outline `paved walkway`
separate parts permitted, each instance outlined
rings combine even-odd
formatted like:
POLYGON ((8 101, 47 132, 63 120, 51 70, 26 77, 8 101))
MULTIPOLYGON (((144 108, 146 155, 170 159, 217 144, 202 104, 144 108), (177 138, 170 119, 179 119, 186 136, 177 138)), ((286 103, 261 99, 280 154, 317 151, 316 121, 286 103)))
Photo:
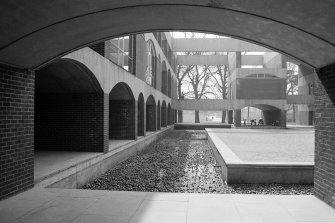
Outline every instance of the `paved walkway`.
POLYGON ((35 188, 0 202, 0 222, 44 223, 65 222, 77 223, 82 222, 95 223, 106 222, 121 223, 125 222, 136 223, 160 223, 171 222, 176 223, 183 222, 238 223, 263 223, 276 223, 311 222, 316 223, 335 222, 335 210, 313 196, 269 195, 245 195, 223 194, 195 194, 173 193, 127 192, 97 191, 71 189, 35 188))

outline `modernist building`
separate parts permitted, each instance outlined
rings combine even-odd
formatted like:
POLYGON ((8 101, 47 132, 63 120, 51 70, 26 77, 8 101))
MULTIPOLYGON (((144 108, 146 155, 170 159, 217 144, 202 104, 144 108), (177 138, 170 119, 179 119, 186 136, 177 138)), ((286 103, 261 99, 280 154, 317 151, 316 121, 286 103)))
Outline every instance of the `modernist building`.
MULTIPOLYGON (((156 129, 174 122, 176 109, 209 110, 214 102, 202 101, 198 103, 183 101, 176 103, 173 57, 167 48, 174 48, 168 35, 148 34, 152 37, 138 35, 110 42, 104 46, 96 46, 95 51, 87 47, 113 38, 136 33, 170 30, 193 30, 220 34, 239 38, 282 53, 301 62, 300 92, 314 91, 315 157, 315 195, 329 204, 335 207, 335 142, 334 138, 335 86, 335 46, 334 13, 335 7, 332 1, 317 1, 313 0, 295 1, 288 0, 278 1, 261 0, 251 1, 198 1, 192 0, 130 1, 14 1, 0 2, 1 12, 0 19, 0 114, 0 197, 4 198, 34 186, 35 150, 47 148, 56 149, 99 152, 104 159, 109 154, 109 146, 114 139, 123 140, 142 138, 138 137, 156 129), (314 84, 310 85, 311 70, 305 69, 304 65, 316 72, 314 84), (147 51, 145 58, 139 56, 141 51, 147 51)), ((233 106, 227 102, 215 104, 212 109, 219 110, 236 110, 236 124, 240 109, 246 106, 257 105, 264 105, 264 99, 255 103, 254 99, 236 99, 233 106)), ((236 65, 236 78, 231 78, 232 89, 239 89, 238 83, 244 84, 246 78, 257 78, 244 76, 243 71, 236 65)), ((305 101, 300 111, 306 121, 310 119, 313 108, 305 101)), ((281 79, 280 73, 257 72, 250 75, 267 74, 274 75, 281 79)), ((279 116, 281 108, 267 117, 279 116)), ((244 50, 225 50, 233 53, 244 50)), ((237 93, 232 97, 246 97, 237 93)), ((275 77, 263 79, 272 82, 275 77)), ((291 99, 287 95, 287 104, 291 99)), ((268 110, 273 107, 261 107, 268 110)))
MULTIPOLYGON (((237 127, 241 126, 241 110, 247 106, 255 107, 262 111, 262 116, 265 125, 274 125, 286 127, 286 111, 289 105, 293 105, 297 106, 297 119, 299 124, 308 125, 312 125, 313 109, 313 94, 311 88, 307 92, 305 88, 313 84, 315 74, 313 70, 303 65, 300 65, 299 74, 299 90, 298 95, 287 95, 287 62, 300 63, 286 56, 263 47, 243 41, 230 38, 180 38, 176 39, 172 39, 173 45, 172 50, 176 52, 203 52, 198 55, 183 55, 177 54, 177 65, 203 65, 212 66, 223 65, 228 67, 227 95, 227 99, 222 100, 208 99, 192 100, 186 99, 177 101, 177 105, 179 111, 186 110, 198 110, 213 111, 226 110, 227 118, 229 124, 233 124, 237 127)), ((181 115, 182 111, 177 114, 181 115)))

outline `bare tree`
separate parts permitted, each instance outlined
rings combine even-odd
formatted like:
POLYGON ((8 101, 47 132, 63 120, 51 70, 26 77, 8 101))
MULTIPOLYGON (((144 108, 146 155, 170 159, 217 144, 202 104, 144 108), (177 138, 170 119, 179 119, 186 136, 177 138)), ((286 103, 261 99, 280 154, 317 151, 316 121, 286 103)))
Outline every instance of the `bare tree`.
MULTIPOLYGON (((298 94, 298 69, 296 64, 288 62, 287 65, 287 95, 294 95, 298 94)), ((293 114, 292 121, 295 122, 296 105, 289 105, 288 110, 292 109, 293 114)))
MULTIPOLYGON (((215 94, 216 98, 221 99, 227 99, 227 87, 228 89, 227 80, 228 70, 228 66, 224 65, 225 66, 219 65, 217 65, 215 70, 213 71, 215 72, 211 72, 211 75, 214 81, 214 85, 212 86, 216 89, 213 89, 213 93, 215 94)), ((222 117, 221 122, 223 123, 225 122, 226 114, 226 110, 222 110, 222 117)))
MULTIPOLYGON (((177 82, 177 86, 178 98, 180 99, 184 99, 185 97, 185 92, 183 92, 183 90, 182 86, 185 80, 185 78, 190 71, 191 70, 193 69, 193 65, 185 66, 178 65, 176 74, 178 83, 177 82)), ((178 110, 178 122, 183 122, 183 112, 182 110, 178 110)))
MULTIPOLYGON (((189 91, 183 94, 189 98, 198 99, 208 98, 207 97, 208 95, 213 93, 209 86, 209 81, 211 76, 211 72, 209 71, 210 67, 211 66, 205 65, 194 65, 192 69, 187 73, 187 79, 184 81, 188 82, 189 86, 189 91)), ((199 110, 195 110, 195 123, 199 123, 200 122, 199 115, 199 110)))

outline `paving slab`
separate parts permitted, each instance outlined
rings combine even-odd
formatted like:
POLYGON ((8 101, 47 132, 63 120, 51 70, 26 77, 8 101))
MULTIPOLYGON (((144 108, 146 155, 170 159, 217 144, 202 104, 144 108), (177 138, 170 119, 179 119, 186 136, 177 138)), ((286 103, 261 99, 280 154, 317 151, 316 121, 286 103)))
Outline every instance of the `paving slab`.
POLYGON ((175 223, 198 222, 230 222, 234 223, 269 222, 297 223, 310 222, 316 223, 321 222, 335 223, 335 210, 312 195, 254 195, 232 194, 208 194, 186 193, 166 193, 115 191, 97 191, 70 189, 40 188, 35 188, 0 202, 0 223, 15 222, 41 222, 52 223, 57 222, 72 223, 91 222, 98 223, 102 222, 131 223, 171 222, 175 223))

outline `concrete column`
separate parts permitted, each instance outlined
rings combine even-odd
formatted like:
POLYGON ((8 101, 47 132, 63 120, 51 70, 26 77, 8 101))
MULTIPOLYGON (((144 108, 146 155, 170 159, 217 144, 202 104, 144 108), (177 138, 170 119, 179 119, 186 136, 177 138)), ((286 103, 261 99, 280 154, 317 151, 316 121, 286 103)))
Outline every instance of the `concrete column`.
POLYGON ((233 110, 228 110, 228 124, 232 124, 233 122, 233 110))
POLYGON ((178 110, 178 123, 183 123, 183 110, 178 110))
POLYGON ((134 120, 135 118, 134 123, 135 121, 134 130, 134 140, 137 140, 138 136, 138 111, 139 113, 138 108, 138 102, 139 101, 135 100, 135 106, 134 117, 135 115, 134 120))
POLYGON ((157 130, 159 130, 161 129, 161 110, 160 105, 157 105, 156 115, 157 121, 156 120, 157 130))
POLYGON ((234 121, 235 127, 241 127, 241 109, 238 109, 234 110, 234 121))
POLYGON ((287 124, 286 119, 287 115, 286 112, 287 114, 286 110, 281 110, 280 115, 280 125, 282 128, 286 128, 286 122, 287 124))

